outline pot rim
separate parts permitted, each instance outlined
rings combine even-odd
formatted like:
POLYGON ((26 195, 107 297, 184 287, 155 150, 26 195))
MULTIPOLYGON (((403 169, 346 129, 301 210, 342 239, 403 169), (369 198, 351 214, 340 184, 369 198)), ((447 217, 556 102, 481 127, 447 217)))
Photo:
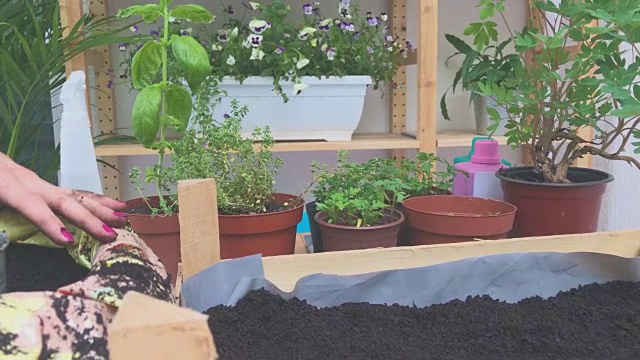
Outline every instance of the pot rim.
MULTIPOLYGON (((256 217, 267 216, 285 213, 295 211, 304 206, 305 205, 303 196, 289 194, 283 193, 275 193, 271 195, 282 195, 298 199, 302 199, 301 205, 295 207, 287 210, 275 212, 261 214, 241 215, 226 215, 218 214, 218 217, 231 218, 239 218, 251 216, 252 217, 256 217)), ((180 215, 178 210, 174 214, 170 215, 156 215, 156 216, 140 214, 129 214, 128 213, 129 217, 134 216, 142 217, 169 218, 180 215)), ((144 199, 140 197, 128 200, 127 203, 144 199)), ((150 196, 146 199, 153 199, 158 198, 158 196, 150 196)))
POLYGON ((360 227, 350 226, 331 224, 319 218, 322 216, 327 214, 323 211, 318 211, 314 217, 317 223, 324 226, 337 229, 349 230, 364 231, 370 231, 389 228, 398 225, 404 221, 405 217, 402 212, 392 208, 384 209, 393 214, 399 214, 398 219, 392 222, 387 224, 371 226, 367 227, 360 227))
POLYGON ((511 216, 517 211, 517 207, 510 203, 493 199, 484 198, 468 196, 452 195, 431 195, 429 196, 422 196, 405 199, 402 204, 408 210, 417 213, 424 214, 435 217, 456 218, 467 218, 472 219, 485 218, 506 217, 511 216), (498 214, 478 214, 474 215, 470 214, 458 214, 450 215, 438 212, 438 213, 427 211, 419 210, 405 204, 405 201, 419 201, 415 199, 428 198, 432 199, 435 197, 446 197, 454 201, 456 199, 469 198, 478 199, 478 201, 490 202, 495 203, 499 203, 512 209, 507 212, 502 212, 498 214))
POLYGON ((595 169, 578 167, 573 167, 568 170, 571 172, 576 173, 589 173, 601 175, 604 179, 590 182, 570 183, 562 183, 558 184, 554 183, 541 183, 523 180, 513 179, 503 175, 506 173, 517 171, 533 170, 534 166, 520 166, 516 167, 502 168, 496 171, 495 175, 502 181, 505 182, 530 186, 545 187, 565 188, 588 187, 607 184, 615 180, 614 176, 607 172, 595 169))

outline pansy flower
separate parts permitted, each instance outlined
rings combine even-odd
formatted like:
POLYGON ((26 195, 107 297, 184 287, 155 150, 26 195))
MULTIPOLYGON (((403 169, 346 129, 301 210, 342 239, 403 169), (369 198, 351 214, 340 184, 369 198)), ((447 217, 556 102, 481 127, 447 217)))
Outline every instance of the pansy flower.
POLYGON ((383 13, 380 14, 380 20, 384 22, 386 22, 388 20, 388 16, 387 14, 383 12, 383 13))
POLYGON ((118 47, 121 52, 122 52, 126 51, 129 45, 125 43, 120 43, 118 47))
POLYGON ((111 80, 109 80, 107 84, 107 88, 110 89, 112 89, 114 85, 113 81, 111 80))
POLYGON ((180 30, 180 35, 182 36, 191 35, 193 30, 192 29, 190 26, 189 28, 183 29, 180 30))
POLYGON ((253 2, 249 2, 249 3, 251 7, 254 11, 260 9, 260 3, 253 2))
POLYGON ((294 85, 293 89, 295 94, 298 95, 305 89, 309 86, 308 85, 300 82, 299 82, 295 84, 294 85))
POLYGON ((308 59, 304 58, 300 58, 297 62, 296 64, 296 68, 298 69, 302 69, 303 68, 307 65, 308 65, 310 61, 308 59))
POLYGON ((264 36, 260 35, 252 34, 253 35, 249 35, 249 36, 247 39, 249 43, 252 47, 258 47, 262 43, 263 37, 264 36))
POLYGON ((312 15, 313 13, 313 5, 308 3, 303 5, 303 11, 305 15, 312 15))
POLYGON ((325 19, 321 22, 320 23, 318 27, 320 31, 328 31, 333 20, 330 18, 326 19, 325 19))
POLYGON ((367 21, 370 26, 378 26, 379 23, 377 18, 375 17, 370 17, 372 16, 368 17, 367 16, 367 21))
POLYGON ((229 39, 227 32, 224 30, 220 30, 218 31, 218 35, 217 37, 218 41, 223 42, 223 43, 228 41, 229 39))
POLYGON ((128 29, 132 32, 137 32, 139 30, 139 26, 138 25, 134 25, 132 26, 128 29))
POLYGON ((262 59, 265 55, 265 54, 261 49, 255 48, 252 51, 252 56, 251 54, 250 60, 262 60, 262 59))
POLYGON ((213 51, 218 51, 222 50, 222 45, 218 44, 219 43, 214 43, 211 47, 213 51))
POLYGON ((150 33, 151 36, 156 36, 154 37, 160 36, 160 32, 159 31, 154 29, 155 30, 151 30, 150 33))
POLYGON ((285 48, 281 46, 277 46, 277 48, 273 51, 277 54, 283 54, 285 52, 285 48))
POLYGON ((249 27, 254 34, 262 34, 269 26, 270 25, 266 22, 267 21, 254 19, 250 21, 249 26, 249 27))
POLYGON ((315 28, 307 27, 305 27, 299 32, 298 37, 301 40, 306 40, 309 36, 311 34, 317 31, 315 28))
POLYGON ((325 51, 326 56, 329 61, 333 61, 335 57, 336 53, 335 49, 331 48, 327 48, 325 51))
POLYGON ((235 64, 236 62, 235 57, 232 55, 231 55, 227 58, 226 63, 231 66, 235 64))

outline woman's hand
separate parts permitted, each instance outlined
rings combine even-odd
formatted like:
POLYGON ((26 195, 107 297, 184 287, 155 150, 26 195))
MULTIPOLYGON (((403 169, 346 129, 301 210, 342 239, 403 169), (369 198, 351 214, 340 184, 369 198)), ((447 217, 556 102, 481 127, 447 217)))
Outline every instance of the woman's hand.
POLYGON ((8 206, 19 212, 34 224, 53 241, 60 245, 67 245, 75 243, 73 237, 56 214, 60 215, 85 231, 94 238, 104 243, 115 241, 117 235, 113 228, 120 228, 126 225, 125 203, 103 196, 88 192, 68 189, 57 187, 39 178, 34 172, 19 165, 5 155, 0 153, 0 203, 8 206))

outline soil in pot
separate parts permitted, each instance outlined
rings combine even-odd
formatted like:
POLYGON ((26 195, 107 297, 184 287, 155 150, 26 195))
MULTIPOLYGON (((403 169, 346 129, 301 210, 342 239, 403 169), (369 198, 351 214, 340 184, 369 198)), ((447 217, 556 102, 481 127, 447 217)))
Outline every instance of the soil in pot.
POLYGON ((315 216, 318 212, 315 201, 305 204, 306 212, 308 218, 314 253, 319 253, 324 251, 323 244, 322 233, 318 224, 315 219, 315 216))
POLYGON ((220 238, 220 251, 222 259, 238 258, 258 254, 265 256, 271 256, 293 254, 295 250, 296 232, 297 225, 302 219, 304 200, 294 195, 276 193, 267 213, 261 214, 227 215, 219 214, 220 238))
POLYGON ((6 263, 7 292, 55 291, 59 288, 81 280, 85 279, 89 270, 77 264, 65 248, 47 248, 42 246, 18 244, 10 244, 5 251, 6 263))
POLYGON ((469 297, 464 302, 458 300, 425 308, 351 303, 329 308, 317 308, 297 299, 286 300, 263 290, 253 291, 233 307, 217 306, 208 310, 209 324, 221 360, 248 359, 394 359, 402 360, 423 359, 479 360, 484 359, 636 359, 640 354, 640 344, 637 340, 640 335, 640 284, 628 282, 612 282, 602 285, 593 284, 564 292, 545 300, 539 297, 525 299, 515 305, 494 300, 487 296, 469 297))
POLYGON ((477 238, 489 240, 506 238, 513 226, 516 210, 514 205, 500 201, 473 197, 446 195, 434 195, 407 199, 403 203, 411 231, 410 245, 425 245, 471 241, 477 238))
POLYGON ((535 173, 532 167, 515 167, 503 169, 496 174, 500 178, 506 201, 515 205, 518 209, 515 219, 515 224, 510 236, 515 237, 524 237, 586 233, 597 232, 602 200, 607 184, 614 180, 612 175, 598 170, 582 168, 570 168, 568 178, 572 183, 560 184, 543 183, 541 175, 535 173))
MULTIPOLYGON (((178 265, 181 259, 180 238, 180 229, 177 208, 175 214, 168 216, 151 216, 151 211, 148 205, 141 197, 127 202, 128 208, 127 213, 129 214, 128 219, 132 229, 152 250, 159 258, 165 267, 171 278, 172 283, 175 283, 176 276, 178 269, 178 265)), ((159 205, 159 197, 150 197, 146 199, 153 208, 159 205)))
POLYGON ((365 227, 358 227, 341 225, 328 223, 328 215, 323 212, 319 212, 314 216, 321 229, 323 236, 323 241, 324 251, 339 251, 365 249, 383 247, 387 248, 397 246, 398 240, 398 235, 405 218, 402 212, 394 209, 389 209, 386 214, 380 225, 376 225, 365 227))

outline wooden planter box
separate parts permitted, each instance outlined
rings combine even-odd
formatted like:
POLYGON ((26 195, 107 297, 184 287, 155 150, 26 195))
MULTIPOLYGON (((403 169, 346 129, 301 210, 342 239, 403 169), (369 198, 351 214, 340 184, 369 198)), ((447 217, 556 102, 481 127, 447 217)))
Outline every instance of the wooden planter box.
MULTIPOLYGON (((464 243, 362 250, 313 254, 304 254, 269 257, 263 259, 265 277, 283 291, 291 291, 298 280, 305 276, 319 273, 343 275, 361 274, 377 271, 420 267, 454 261, 472 257, 515 252, 594 252, 631 258, 640 255, 640 230, 629 231, 500 240, 482 240, 464 243)), ((166 359, 187 358, 194 360, 217 359, 214 341, 210 333, 205 315, 169 304, 135 293, 128 293, 109 329, 109 344, 112 360, 140 358, 166 359)), ((220 261, 215 197, 215 182, 211 180, 197 180, 181 183, 179 187, 180 194, 182 250, 182 271, 175 290, 180 292, 180 279, 185 279, 220 261)))

